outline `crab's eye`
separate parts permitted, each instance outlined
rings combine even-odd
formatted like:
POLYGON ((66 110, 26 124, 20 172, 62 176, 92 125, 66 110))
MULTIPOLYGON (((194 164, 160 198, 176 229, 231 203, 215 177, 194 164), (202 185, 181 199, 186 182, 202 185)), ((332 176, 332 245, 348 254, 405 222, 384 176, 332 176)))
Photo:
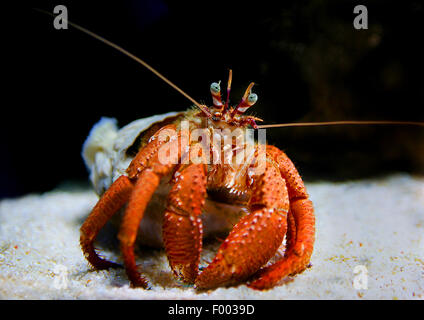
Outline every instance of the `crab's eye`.
POLYGON ((214 82, 214 83, 211 84, 210 88, 211 92, 216 93, 216 94, 220 92, 220 87, 219 83, 214 82))
POLYGON ((256 102, 258 98, 258 96, 254 93, 250 93, 248 97, 248 100, 249 104, 253 104, 256 103, 256 102))

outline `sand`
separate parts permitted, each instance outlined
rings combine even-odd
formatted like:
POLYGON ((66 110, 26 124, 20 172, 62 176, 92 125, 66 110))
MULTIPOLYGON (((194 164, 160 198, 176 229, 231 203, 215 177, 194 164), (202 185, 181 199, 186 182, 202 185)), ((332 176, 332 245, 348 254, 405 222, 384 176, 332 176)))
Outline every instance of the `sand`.
MULTIPOLYGON (((382 178, 339 183, 320 182, 306 183, 311 198, 314 203, 316 214, 317 228, 315 248, 312 258, 312 267, 296 277, 286 279, 278 286, 268 291, 261 292, 249 289, 244 285, 198 293, 191 287, 178 282, 172 275, 163 251, 139 248, 137 262, 142 266, 144 274, 151 284, 152 290, 131 289, 123 269, 96 272, 90 269, 79 248, 79 228, 97 200, 97 196, 89 189, 58 189, 42 194, 34 194, 15 199, 5 199, 0 202, 0 298, 5 299, 420 299, 424 299, 424 177, 416 177, 405 174, 397 174, 382 178)), ((120 261, 119 252, 113 228, 109 226, 102 234, 102 240, 99 247, 105 256, 115 261, 120 261)), ((202 263, 211 258, 218 245, 215 241, 205 247, 202 263)))

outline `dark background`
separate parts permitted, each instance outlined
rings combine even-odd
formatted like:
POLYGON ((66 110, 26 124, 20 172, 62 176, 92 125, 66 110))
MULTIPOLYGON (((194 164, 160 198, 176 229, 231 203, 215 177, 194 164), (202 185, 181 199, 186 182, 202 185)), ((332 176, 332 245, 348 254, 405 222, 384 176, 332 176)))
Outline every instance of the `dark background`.
MULTIPOLYGON (((118 44, 148 62, 197 100, 210 104, 209 84, 213 81, 222 80, 225 87, 229 67, 233 70, 232 103, 237 103, 251 80, 258 84, 253 90, 260 98, 251 112, 268 123, 344 120, 401 120, 424 121, 423 51, 421 47, 424 21, 424 6, 421 1, 282 1, 272 5, 230 4, 226 2, 175 2, 151 1, 115 1, 111 4, 100 1, 35 2, 31 5, 51 12, 56 4, 67 5, 70 20, 118 44), (365 3, 369 16, 369 30, 354 30, 353 25, 353 7, 365 3)), ((91 127, 103 116, 116 117, 121 127, 132 120, 170 111, 185 110, 191 103, 141 66, 115 50, 71 27, 67 30, 53 29, 53 18, 26 7, 18 11, 3 12, 8 43, 2 48, 12 56, 3 61, 13 72, 2 75, 8 79, 3 98, 1 176, 1 197, 17 196, 31 192, 46 192, 64 181, 87 181, 87 173, 80 155, 82 145, 91 127)), ((306 180, 320 179, 339 180, 371 177, 398 171, 424 174, 424 129, 417 127, 389 126, 341 126, 334 127, 290 128, 268 129, 267 139, 287 152, 306 180)))

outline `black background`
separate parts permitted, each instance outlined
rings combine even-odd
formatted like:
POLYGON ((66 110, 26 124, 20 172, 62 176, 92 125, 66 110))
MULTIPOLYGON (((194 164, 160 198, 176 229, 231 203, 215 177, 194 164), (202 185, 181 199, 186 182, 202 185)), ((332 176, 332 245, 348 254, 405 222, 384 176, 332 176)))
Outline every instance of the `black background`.
MULTIPOLYGON (((52 12, 55 4, 67 5, 69 20, 105 37, 145 60, 197 100, 210 104, 209 86, 212 81, 222 80, 225 86, 229 67, 233 70, 232 103, 237 103, 251 80, 258 84, 253 90, 260 97, 252 112, 269 123, 344 120, 401 120, 424 121, 424 99, 422 33, 424 22, 424 5, 419 1, 392 2, 388 1, 283 1, 269 5, 259 1, 255 5, 224 2, 175 2, 151 1, 89 1, 33 2, 32 6, 52 12), (368 7, 369 30, 353 29, 353 7, 359 3, 368 7)), ((3 87, 2 118, 1 197, 17 196, 31 192, 46 192, 64 181, 87 181, 87 173, 81 158, 81 147, 91 127, 103 116, 116 117, 120 127, 135 119, 165 112, 183 110, 190 106, 190 102, 141 66, 115 50, 71 27, 67 30, 54 30, 53 18, 26 7, 18 11, 3 11, 6 36, 3 49, 11 57, 2 61, 10 73, 3 74, 7 84, 3 87)), ((267 139, 288 153, 306 180, 319 179, 338 180, 361 178, 402 171, 417 174, 424 174, 424 129, 416 127, 386 126, 344 126, 336 127, 268 129, 267 139)))

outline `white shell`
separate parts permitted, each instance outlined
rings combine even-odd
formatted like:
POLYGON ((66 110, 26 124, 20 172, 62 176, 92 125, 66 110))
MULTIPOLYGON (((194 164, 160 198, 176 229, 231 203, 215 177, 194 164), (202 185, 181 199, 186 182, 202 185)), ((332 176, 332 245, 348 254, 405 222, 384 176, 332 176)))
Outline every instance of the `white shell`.
POLYGON ((94 187, 96 193, 99 195, 103 194, 116 179, 122 175, 126 175, 126 170, 130 163, 133 157, 127 157, 126 150, 132 146, 138 136, 154 124, 179 114, 183 114, 180 112, 171 112, 162 114, 136 120, 130 123, 119 130, 117 126, 117 120, 113 118, 108 118, 104 117, 97 123, 93 127, 83 145, 82 152, 82 156, 86 166, 90 174, 90 179, 94 187))

